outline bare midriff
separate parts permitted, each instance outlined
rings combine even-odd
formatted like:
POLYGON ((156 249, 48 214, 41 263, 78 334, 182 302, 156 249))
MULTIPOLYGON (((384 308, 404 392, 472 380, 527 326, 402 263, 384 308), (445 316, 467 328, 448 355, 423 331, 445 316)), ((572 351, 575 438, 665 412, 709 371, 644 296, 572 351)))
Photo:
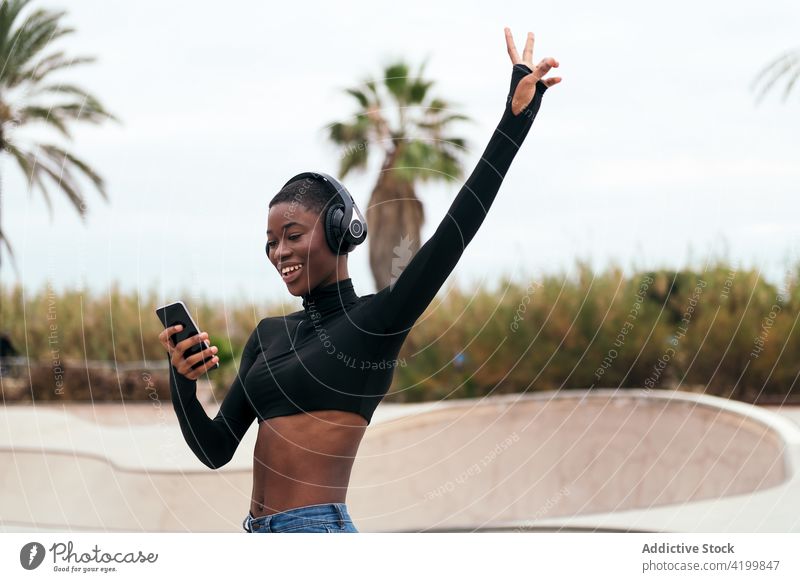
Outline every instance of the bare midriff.
POLYGON ((359 446, 367 427, 367 421, 359 414, 337 410, 319 410, 271 418, 260 422, 254 454, 253 491, 250 511, 256 518, 298 507, 327 503, 345 503, 352 466, 359 446))

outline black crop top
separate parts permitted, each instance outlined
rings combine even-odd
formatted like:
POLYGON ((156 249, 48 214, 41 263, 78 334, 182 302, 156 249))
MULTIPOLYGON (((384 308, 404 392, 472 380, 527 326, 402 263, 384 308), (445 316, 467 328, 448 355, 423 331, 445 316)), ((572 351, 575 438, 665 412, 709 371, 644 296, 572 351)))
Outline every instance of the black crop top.
POLYGON ((303 298, 303 310, 283 316, 262 318, 246 342, 237 375, 213 420, 208 417, 196 397, 196 381, 188 379, 170 366, 171 397, 183 435, 191 449, 202 462, 212 469, 221 467, 231 459, 239 443, 253 421, 308 411, 335 409, 359 413, 369 424, 376 408, 390 387, 399 352, 410 329, 433 299, 476 233, 493 201, 507 170, 526 136, 538 111, 546 85, 539 80, 533 101, 516 117, 511 110, 511 98, 520 79, 531 71, 526 65, 518 64, 513 67, 510 89, 503 115, 476 167, 454 200, 446 216, 430 239, 423 245, 393 283, 374 294, 358 297, 349 278, 316 288, 303 298))

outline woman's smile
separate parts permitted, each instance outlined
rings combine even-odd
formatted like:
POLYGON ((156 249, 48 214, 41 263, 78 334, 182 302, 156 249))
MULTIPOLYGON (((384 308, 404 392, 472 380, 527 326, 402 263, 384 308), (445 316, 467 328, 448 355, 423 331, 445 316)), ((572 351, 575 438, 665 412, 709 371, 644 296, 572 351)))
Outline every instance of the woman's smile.
POLYGON ((300 262, 296 264, 287 266, 281 269, 281 275, 284 282, 288 283, 293 281, 299 277, 303 266, 300 262))

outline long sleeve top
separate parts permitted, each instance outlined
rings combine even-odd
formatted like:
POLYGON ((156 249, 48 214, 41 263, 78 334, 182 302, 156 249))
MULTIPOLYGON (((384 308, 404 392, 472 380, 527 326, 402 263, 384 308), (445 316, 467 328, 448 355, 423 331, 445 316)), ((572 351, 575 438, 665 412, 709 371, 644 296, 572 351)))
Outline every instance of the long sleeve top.
POLYGON ((281 316, 261 319, 244 346, 236 376, 215 417, 210 419, 196 398, 196 381, 186 378, 170 365, 170 381, 172 401, 184 438, 197 457, 211 469, 219 468, 231 459, 239 443, 253 421, 317 410, 332 409, 356 412, 370 424, 374 411, 389 389, 400 349, 410 329, 433 299, 455 266, 482 223, 512 162, 527 134, 539 109, 546 85, 538 80, 533 100, 516 116, 511 110, 511 99, 520 80, 532 71, 524 64, 513 65, 510 88, 503 114, 475 168, 458 193, 437 229, 392 284, 373 294, 357 296, 350 278, 315 288, 303 297, 303 310, 281 316))

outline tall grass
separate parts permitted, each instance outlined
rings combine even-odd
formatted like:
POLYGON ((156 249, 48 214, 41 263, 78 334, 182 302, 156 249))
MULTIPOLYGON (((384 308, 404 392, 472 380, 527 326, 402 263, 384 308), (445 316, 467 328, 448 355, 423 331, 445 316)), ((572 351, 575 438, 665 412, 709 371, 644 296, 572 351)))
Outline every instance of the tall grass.
MULTIPOLYGON (((626 275, 618 266, 595 272, 579 261, 571 274, 554 273, 524 282, 503 279, 494 292, 481 287, 468 292, 452 285, 443 290, 408 335, 387 401, 406 402, 541 390, 606 387, 693 390, 748 401, 783 401, 796 393, 800 356, 797 320, 800 312, 799 265, 793 266, 778 285, 765 281, 755 269, 738 270, 720 260, 702 270, 644 271, 626 275)), ((129 361, 166 362, 166 352, 156 339, 161 327, 153 312, 157 304, 154 291, 146 296, 123 293, 115 286, 99 297, 74 290, 56 294, 45 288, 33 294, 18 287, 2 289, 1 326, 22 354, 52 369, 55 356, 67 367, 77 367, 88 360, 129 361)), ((220 350, 222 368, 211 373, 217 395, 223 397, 233 379, 243 344, 260 318, 287 312, 287 305, 232 305, 196 302, 194 315, 220 350)), ((121 393, 119 386, 90 386, 89 398, 114 400, 147 397, 145 391, 121 393)), ((87 398, 86 375, 72 375, 62 398, 87 398)), ((54 398, 51 374, 39 374, 31 389, 34 398, 54 398)), ((169 397, 163 370, 153 373, 161 385, 158 392, 169 397)))
POLYGON ((453 288, 445 298, 440 296, 419 321, 402 353, 408 365, 398 367, 390 398, 397 402, 575 388, 679 388, 749 401, 782 401, 796 393, 800 362, 800 331, 796 326, 800 301, 798 286, 799 265, 793 267, 778 287, 764 280, 756 270, 739 270, 718 261, 704 270, 639 272, 626 277, 618 266, 594 274, 586 264, 578 263, 572 275, 552 274, 524 283, 503 281, 493 294, 480 288, 468 294, 453 288))

